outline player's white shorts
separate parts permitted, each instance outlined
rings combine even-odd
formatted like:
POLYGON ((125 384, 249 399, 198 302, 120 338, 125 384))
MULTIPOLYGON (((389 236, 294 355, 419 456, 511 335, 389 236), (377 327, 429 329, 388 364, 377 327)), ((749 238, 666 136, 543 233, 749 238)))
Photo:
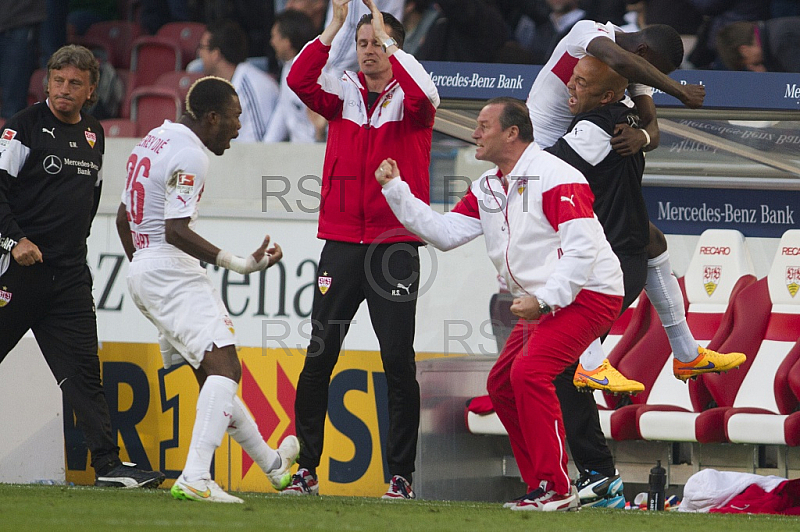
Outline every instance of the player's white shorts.
POLYGON ((195 368, 199 367, 206 351, 210 351, 214 345, 221 347, 237 344, 233 324, 219 295, 198 260, 184 254, 169 256, 155 250, 143 250, 136 253, 130 265, 127 279, 129 291, 136 306, 159 330, 159 342, 165 368, 176 365, 186 360, 195 368))

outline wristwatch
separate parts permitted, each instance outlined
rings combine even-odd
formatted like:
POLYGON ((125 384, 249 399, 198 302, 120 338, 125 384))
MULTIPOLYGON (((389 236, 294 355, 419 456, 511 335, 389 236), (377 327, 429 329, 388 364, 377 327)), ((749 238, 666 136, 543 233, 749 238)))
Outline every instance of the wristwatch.
POLYGON ((539 306, 540 316, 543 316, 552 312, 551 308, 547 303, 542 300, 537 298, 539 306))
POLYGON ((382 41, 381 45, 384 52, 386 52, 389 46, 397 46, 397 43, 395 39, 389 36, 386 40, 382 41))

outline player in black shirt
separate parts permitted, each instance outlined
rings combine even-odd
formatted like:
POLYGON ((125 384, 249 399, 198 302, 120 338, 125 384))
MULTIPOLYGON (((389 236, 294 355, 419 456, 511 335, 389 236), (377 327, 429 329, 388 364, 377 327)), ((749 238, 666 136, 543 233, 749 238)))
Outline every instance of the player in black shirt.
POLYGON ((154 487, 164 481, 163 473, 143 470, 121 463, 100 376, 95 308, 92 295, 92 280, 86 260, 86 240, 99 204, 102 180, 101 171, 104 148, 104 132, 99 122, 81 110, 94 101, 99 74, 98 63, 87 48, 70 45, 57 50, 48 62, 47 85, 48 99, 19 112, 7 122, 0 138, 0 339, 0 363, 28 330, 32 329, 44 356, 67 401, 71 404, 90 451, 97 486, 154 487))
MULTIPOLYGON (((623 103, 627 81, 598 59, 587 55, 578 62, 568 85, 570 92, 569 108, 575 116, 565 135, 547 150, 581 171, 586 178, 595 196, 594 209, 614 252, 619 258, 623 273, 625 294, 621 313, 636 299, 643 289, 647 278, 647 247, 649 240, 649 218, 641 191, 641 184, 644 168, 644 156, 641 151, 624 157, 612 148, 611 142, 618 124, 638 125, 636 109, 623 103)), ((573 383, 577 362, 556 378, 554 382, 562 409, 567 440, 580 476, 576 484, 582 504, 617 507, 624 506, 623 486, 601 428, 593 395, 579 392, 573 383)))

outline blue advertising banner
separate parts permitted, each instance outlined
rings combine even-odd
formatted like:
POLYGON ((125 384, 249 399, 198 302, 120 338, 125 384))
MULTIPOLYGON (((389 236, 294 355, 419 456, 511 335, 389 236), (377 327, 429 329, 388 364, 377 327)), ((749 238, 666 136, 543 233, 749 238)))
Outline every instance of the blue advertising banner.
MULTIPOLYGON (((681 84, 704 84, 708 93, 703 108, 718 108, 773 110, 800 110, 800 73, 765 73, 695 70, 677 70, 670 76, 681 84)), ((523 65, 441 62, 430 61, 422 63, 431 76, 442 98, 457 99, 484 100, 499 96, 510 96, 525 100, 541 67, 537 65, 523 65)), ((663 107, 682 107, 677 99, 657 90, 653 97, 656 105, 663 107)))
POLYGON ((748 237, 781 237, 785 231, 792 229, 800 229, 800 191, 665 187, 650 187, 644 186, 643 192, 650 219, 659 229, 668 234, 700 235, 705 229, 736 229, 748 237))

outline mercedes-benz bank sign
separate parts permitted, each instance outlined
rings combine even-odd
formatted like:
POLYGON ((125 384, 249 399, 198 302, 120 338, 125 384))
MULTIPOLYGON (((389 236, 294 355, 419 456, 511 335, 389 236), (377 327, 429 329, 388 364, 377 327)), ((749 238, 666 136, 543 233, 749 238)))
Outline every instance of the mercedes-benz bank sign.
POLYGON ((61 159, 55 155, 48 155, 43 162, 43 167, 45 171, 49 174, 56 174, 60 172, 63 166, 61 159))

